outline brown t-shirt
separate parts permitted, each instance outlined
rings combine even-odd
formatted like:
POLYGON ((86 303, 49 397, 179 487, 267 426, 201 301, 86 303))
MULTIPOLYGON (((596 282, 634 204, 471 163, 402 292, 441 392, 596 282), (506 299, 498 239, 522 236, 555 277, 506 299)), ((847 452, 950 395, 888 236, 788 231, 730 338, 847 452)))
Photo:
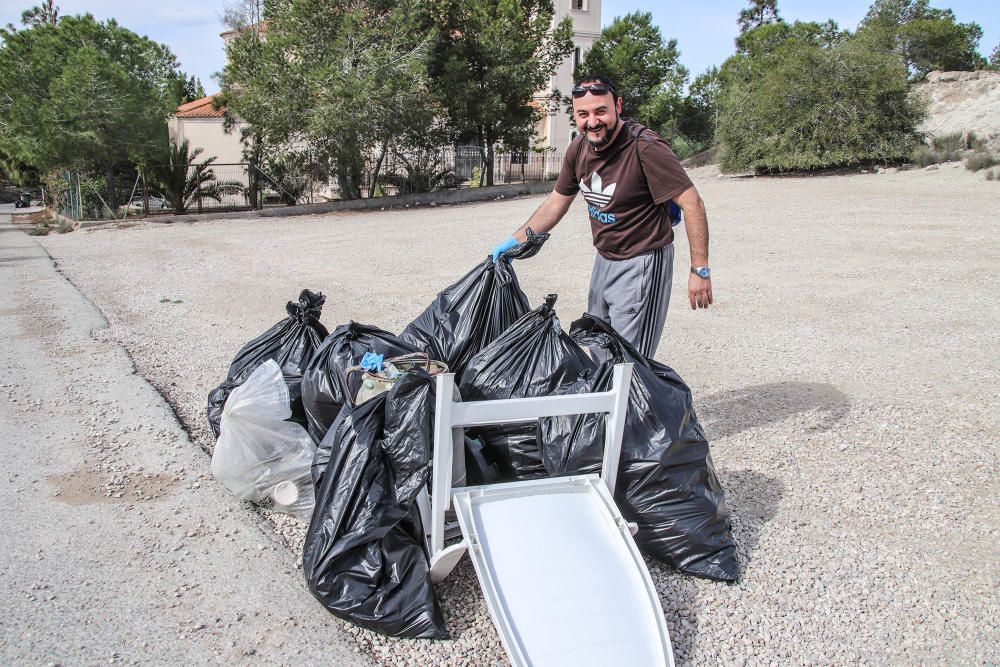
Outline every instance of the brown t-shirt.
POLYGON ((627 259, 670 244, 673 240, 673 232, 667 213, 667 202, 692 186, 692 182, 667 143, 656 133, 630 119, 622 119, 622 127, 615 139, 600 151, 594 150, 581 134, 571 142, 554 190, 565 196, 573 196, 581 190, 587 203, 595 247, 602 256, 614 260, 627 259), (641 167, 637 156, 636 141, 642 157, 641 167))

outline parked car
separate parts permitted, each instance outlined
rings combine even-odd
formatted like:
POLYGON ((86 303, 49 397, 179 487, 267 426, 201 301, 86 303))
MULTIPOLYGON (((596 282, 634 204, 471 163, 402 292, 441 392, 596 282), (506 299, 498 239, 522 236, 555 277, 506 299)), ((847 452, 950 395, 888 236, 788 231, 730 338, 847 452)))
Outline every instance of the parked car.
MULTIPOLYGON (((155 211, 169 209, 170 207, 163 198, 151 196, 148 199, 150 211, 155 211)), ((126 207, 129 212, 140 212, 144 211, 144 203, 142 197, 134 197, 126 207)))

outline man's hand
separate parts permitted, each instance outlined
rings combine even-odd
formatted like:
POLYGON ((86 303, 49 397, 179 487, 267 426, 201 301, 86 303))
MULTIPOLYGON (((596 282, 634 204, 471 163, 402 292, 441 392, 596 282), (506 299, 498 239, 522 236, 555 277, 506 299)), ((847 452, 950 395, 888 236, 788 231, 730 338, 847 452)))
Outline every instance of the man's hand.
POLYGON ((689 283, 688 287, 690 304, 692 309, 707 308, 713 302, 711 278, 702 278, 693 273, 689 275, 689 283))
POLYGON ((500 255, 519 244, 518 240, 513 236, 511 236, 492 248, 491 253, 493 262, 496 263, 500 255))

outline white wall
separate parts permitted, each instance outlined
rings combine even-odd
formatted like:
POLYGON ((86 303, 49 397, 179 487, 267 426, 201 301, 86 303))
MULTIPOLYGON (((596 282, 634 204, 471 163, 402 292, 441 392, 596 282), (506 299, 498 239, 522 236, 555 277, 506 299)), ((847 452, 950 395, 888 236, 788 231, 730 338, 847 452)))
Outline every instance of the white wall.
MULTIPOLYGON (((554 25, 567 16, 572 17, 574 27, 573 42, 579 50, 579 56, 581 60, 586 53, 600 35, 601 29, 601 0, 582 0, 583 9, 575 9, 580 0, 557 0, 554 25)), ((564 153, 568 146, 575 127, 561 105, 556 112, 541 120, 537 128, 536 146, 551 146, 559 153, 564 153)), ((547 88, 537 99, 543 99, 554 90, 558 90, 562 96, 568 96, 574 83, 573 76, 576 54, 572 51, 565 61, 558 67, 547 88)))
POLYGON ((216 157, 215 164, 234 164, 244 162, 242 155, 242 146, 240 140, 240 127, 236 125, 230 133, 224 132, 224 118, 182 118, 172 117, 168 125, 170 137, 177 144, 187 140, 192 151, 197 148, 203 148, 203 153, 198 157, 200 161, 212 156, 216 157))

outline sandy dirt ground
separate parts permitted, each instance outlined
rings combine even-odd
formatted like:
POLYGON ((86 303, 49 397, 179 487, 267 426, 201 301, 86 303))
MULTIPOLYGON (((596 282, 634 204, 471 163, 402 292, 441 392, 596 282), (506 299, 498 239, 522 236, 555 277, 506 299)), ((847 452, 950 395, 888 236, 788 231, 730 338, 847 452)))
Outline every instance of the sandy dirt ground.
MULTIPOLYGON (((995 664, 1000 661, 1000 597, 996 596, 1000 439, 1000 186, 953 164, 935 170, 800 178, 721 179, 710 167, 692 172, 709 210, 715 306, 697 313, 686 307, 688 243, 680 227, 673 300, 657 358, 675 368, 691 387, 731 509, 743 576, 734 586, 692 579, 650 562, 679 664, 995 664)), ((442 289, 467 271, 533 211, 540 196, 478 204, 278 219, 142 225, 45 237, 42 242, 68 277, 102 310, 109 322, 108 335, 131 352, 139 372, 166 396, 197 444, 211 447, 203 403, 239 346, 283 316, 283 305, 307 286, 328 296, 322 320, 330 329, 351 319, 399 332, 442 289)), ((392 641, 348 626, 365 653, 383 664, 479 665, 505 663, 473 572, 467 561, 438 590, 453 639, 445 641, 392 641)), ((581 198, 538 256, 514 265, 533 305, 552 292, 565 327, 583 312, 593 253, 581 198)), ((280 516, 272 524, 295 559, 305 528, 280 516)), ((233 498, 216 509, 221 515, 240 504, 233 498)))
POLYGON ((102 313, 62 276, 39 243, 10 224, 10 216, 0 212, 0 369, 0 504, 4 509, 0 557, 0 665, 171 665, 238 664, 253 659, 272 664, 332 664, 366 666, 372 664, 334 619, 315 613, 315 603, 299 582, 297 562, 260 513, 244 511, 220 485, 205 482, 205 455, 187 436, 163 397, 137 373, 125 350, 109 335, 102 313))

